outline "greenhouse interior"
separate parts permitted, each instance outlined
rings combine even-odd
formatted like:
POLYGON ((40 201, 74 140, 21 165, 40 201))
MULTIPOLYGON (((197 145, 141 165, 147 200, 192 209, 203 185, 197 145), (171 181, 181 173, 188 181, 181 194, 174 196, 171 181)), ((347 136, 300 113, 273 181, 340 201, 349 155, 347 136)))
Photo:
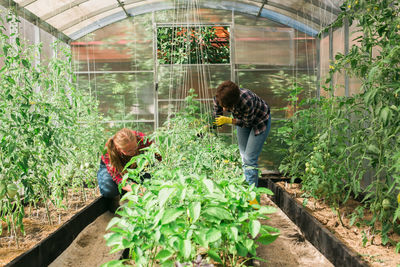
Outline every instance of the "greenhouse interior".
POLYGON ((60 0, 0 0, 0 219, 0 266, 365 266, 400 266, 400 2, 396 0, 60 0))

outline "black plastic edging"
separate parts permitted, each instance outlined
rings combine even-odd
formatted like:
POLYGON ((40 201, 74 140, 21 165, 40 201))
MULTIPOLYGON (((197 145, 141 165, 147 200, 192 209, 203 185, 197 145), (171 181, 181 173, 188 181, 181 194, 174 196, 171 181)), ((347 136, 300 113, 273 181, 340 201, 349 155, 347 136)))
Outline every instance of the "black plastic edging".
POLYGON ((67 248, 82 230, 107 210, 107 200, 103 197, 98 197, 97 199, 72 217, 54 232, 31 249, 17 257, 7 264, 6 267, 41 267, 49 265, 52 262, 67 248))
POLYGON ((274 195, 272 199, 275 203, 301 230, 307 240, 311 243, 333 264, 341 267, 343 266, 366 267, 370 265, 362 259, 362 258, 350 249, 326 228, 300 204, 293 199, 285 190, 278 186, 270 179, 259 179, 259 186, 266 187, 273 191, 274 195))

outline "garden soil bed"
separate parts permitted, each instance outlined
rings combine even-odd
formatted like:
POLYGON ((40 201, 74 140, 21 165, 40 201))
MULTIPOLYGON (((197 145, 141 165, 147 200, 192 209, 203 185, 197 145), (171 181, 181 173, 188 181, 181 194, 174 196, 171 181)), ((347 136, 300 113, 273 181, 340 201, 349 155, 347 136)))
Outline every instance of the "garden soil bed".
POLYGON ((262 224, 266 224, 280 229, 280 235, 274 242, 268 245, 260 245, 257 249, 257 256, 266 260, 266 262, 254 261, 254 266, 269 267, 296 267, 300 266, 315 267, 333 267, 333 265, 304 237, 300 229, 287 217, 285 213, 276 206, 268 196, 264 195, 261 198, 261 204, 273 206, 277 208, 277 212, 270 215, 270 219, 262 221, 262 224))
POLYGON ((7 230, 7 225, 2 221, 2 227, 3 231, 0 237, 0 266, 4 266, 20 255, 31 249, 48 237, 67 221, 77 213, 100 196, 97 189, 85 189, 86 200, 84 200, 81 191, 76 191, 70 190, 68 198, 67 209, 57 208, 50 204, 49 206, 52 224, 50 225, 47 218, 45 207, 40 205, 36 208, 31 209, 28 207, 25 208, 25 217, 23 221, 25 229, 25 236, 18 232, 19 246, 17 249, 15 237, 11 236, 7 230))
MULTIPOLYGON (((269 219, 261 222, 280 229, 280 235, 277 240, 268 246, 260 245, 257 250, 258 257, 263 258, 267 262, 255 261, 253 266, 275 266, 296 267, 300 266, 317 267, 334 267, 311 243, 304 239, 298 227, 277 207, 277 212, 271 215, 269 219)), ((98 266, 102 263, 118 258, 119 254, 112 255, 108 254, 109 249, 106 245, 103 237, 107 223, 113 215, 107 212, 101 216, 89 226, 84 229, 74 241, 49 267, 65 267, 76 266, 89 267, 98 266)), ((261 200, 261 205, 267 205, 276 206, 265 194, 261 200)))
POLYGON ((113 218, 114 214, 107 211, 86 227, 82 231, 65 251, 55 260, 48 267, 73 267, 77 266, 86 267, 84 266, 91 267, 99 266, 107 262, 121 258, 122 254, 122 251, 111 254, 109 253, 111 248, 107 246, 104 237, 106 233, 106 228, 110 220, 113 218))
MULTIPOLYGON (((366 226, 362 226, 358 227, 354 225, 350 227, 350 220, 349 216, 360 203, 353 199, 348 200, 344 205, 340 206, 340 212, 343 223, 342 225, 336 213, 327 205, 322 201, 309 197, 305 209, 325 227, 351 251, 358 255, 371 266, 391 266, 396 267, 400 262, 400 254, 396 253, 393 246, 383 245, 382 246, 379 234, 373 235, 372 236, 370 227, 366 226), (368 241, 363 247, 363 231, 368 239, 368 241)), ((274 183, 289 194, 295 201, 301 205, 303 204, 304 197, 302 197, 304 192, 301 189, 301 184, 291 183, 282 181, 274 183)), ((390 238, 397 242, 400 241, 400 237, 394 233, 391 233, 390 238)), ((371 217, 371 214, 366 214, 366 218, 371 217)))

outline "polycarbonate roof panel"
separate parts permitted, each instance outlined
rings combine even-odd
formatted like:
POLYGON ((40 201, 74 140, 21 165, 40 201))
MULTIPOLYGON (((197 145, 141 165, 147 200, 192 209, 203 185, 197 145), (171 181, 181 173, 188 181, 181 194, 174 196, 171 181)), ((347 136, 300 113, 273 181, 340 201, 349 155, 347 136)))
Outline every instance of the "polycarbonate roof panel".
MULTIPOLYGON (((17 4, 53 27, 73 40, 81 37, 97 29, 130 16, 134 16, 154 11, 164 10, 176 8, 204 8, 233 10, 237 12, 247 13, 256 17, 265 17, 280 23, 285 24, 312 35, 319 31, 324 27, 334 21, 340 11, 339 7, 344 0, 249 0, 235 1, 213 0, 209 1, 199 0, 55 0, 13 0, 17 4)), ((0 0, 0 3, 6 4, 12 0, 0 0)))

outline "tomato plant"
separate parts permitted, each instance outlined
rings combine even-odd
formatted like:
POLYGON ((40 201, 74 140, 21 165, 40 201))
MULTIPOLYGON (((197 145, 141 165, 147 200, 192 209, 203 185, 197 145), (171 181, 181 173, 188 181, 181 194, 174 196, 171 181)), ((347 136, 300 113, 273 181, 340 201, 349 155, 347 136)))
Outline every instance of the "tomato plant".
MULTIPOLYGON (((283 141, 289 146, 288 155, 282 163, 280 169, 295 178, 301 178, 303 187, 307 193, 324 200, 336 207, 346 201, 351 195, 356 197, 362 194, 363 198, 362 205, 357 209, 352 218, 353 224, 357 219, 372 226, 374 234, 381 234, 383 244, 396 243, 388 237, 391 230, 400 233, 399 217, 400 207, 396 199, 400 188, 399 150, 400 116, 399 82, 400 42, 399 1, 348 0, 343 2, 342 11, 335 22, 326 29, 340 27, 346 19, 360 34, 355 40, 357 44, 353 45, 347 54, 337 53, 331 65, 327 84, 335 73, 343 71, 361 81, 360 93, 347 98, 333 97, 309 100, 310 105, 308 109, 298 111, 281 132, 287 137, 283 141), (364 212, 367 208, 373 215, 370 220, 364 221, 364 212)), ((325 87, 326 90, 332 92, 335 88, 325 87)))
POLYGON ((205 64, 230 63, 229 35, 229 29, 226 27, 216 27, 205 26, 201 27, 161 27, 157 29, 157 55, 159 64, 196 64, 201 63, 205 64))
POLYGON ((0 203, 2 212, 0 219, 6 223, 16 237, 18 228, 23 232, 24 207, 22 200, 27 205, 35 206, 40 203, 46 207, 49 224, 51 221, 48 206, 51 202, 59 208, 68 189, 78 186, 82 188, 85 184, 94 184, 95 170, 95 163, 98 159, 99 144, 104 142, 101 135, 102 129, 98 122, 99 118, 95 101, 74 87, 74 78, 71 68, 71 57, 69 48, 56 41, 52 46, 55 57, 39 63, 35 58, 41 51, 41 45, 30 45, 15 32, 8 35, 5 31, 5 22, 12 28, 18 29, 18 19, 11 11, 5 16, 1 15, 0 38, 0 57, 5 64, 0 70, 0 122, 2 126, 0 130, 0 173, 2 189, 0 203), (82 159, 91 164, 91 168, 79 175, 68 176, 68 170, 77 170, 82 163, 82 159))

